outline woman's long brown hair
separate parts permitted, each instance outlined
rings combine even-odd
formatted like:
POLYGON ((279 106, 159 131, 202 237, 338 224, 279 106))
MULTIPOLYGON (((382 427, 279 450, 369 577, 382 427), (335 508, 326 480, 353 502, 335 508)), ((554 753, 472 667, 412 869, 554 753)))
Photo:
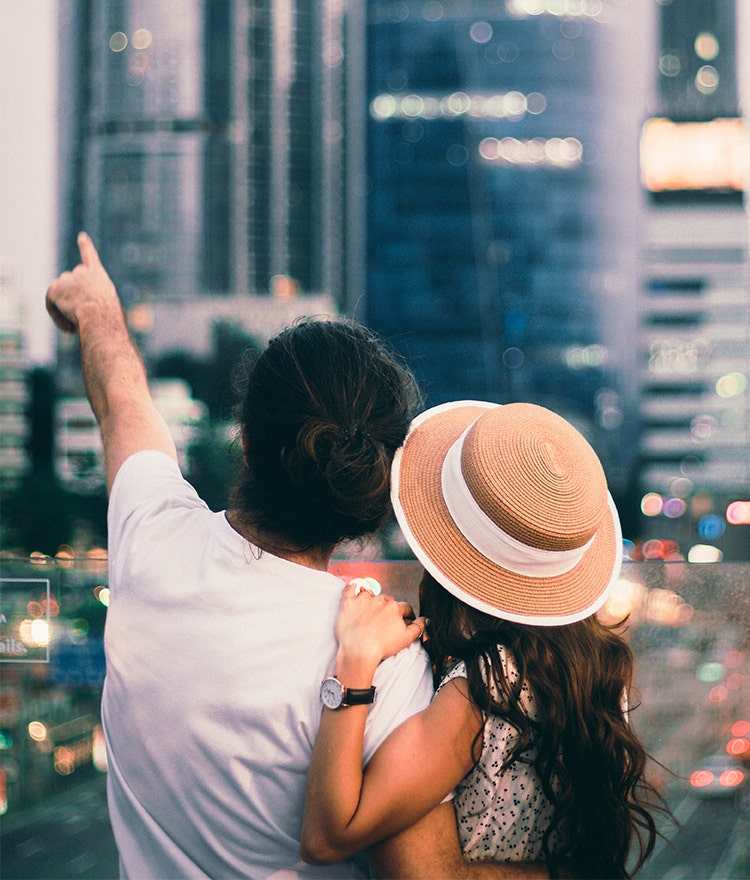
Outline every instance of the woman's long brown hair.
POLYGON ((630 692, 634 659, 628 643, 616 631, 622 624, 607 626, 594 617, 564 626, 546 627, 517 624, 479 612, 455 598, 425 572, 420 589, 420 613, 429 618, 427 647, 437 683, 451 663, 464 660, 471 698, 484 713, 502 716, 518 733, 501 769, 507 768, 535 747, 537 751, 534 761, 545 794, 554 806, 553 819, 544 839, 544 857, 554 877, 560 866, 580 878, 627 878, 634 875, 653 851, 657 832, 653 813, 666 810, 661 798, 644 776, 649 755, 628 723, 623 707, 623 695, 630 692), (537 720, 530 718, 519 698, 523 681, 530 687, 538 710, 537 720), (515 683, 506 677, 499 649, 502 644, 513 659, 520 675, 515 683), (495 698, 486 680, 488 667, 495 682, 495 698), (553 831, 557 840, 553 851, 551 845, 553 831))

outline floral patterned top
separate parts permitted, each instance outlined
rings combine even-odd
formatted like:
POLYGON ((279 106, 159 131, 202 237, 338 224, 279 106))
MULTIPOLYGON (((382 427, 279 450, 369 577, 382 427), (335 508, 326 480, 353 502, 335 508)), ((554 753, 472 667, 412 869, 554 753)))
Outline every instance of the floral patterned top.
MULTIPOLYGON (((500 770, 517 732, 512 725, 496 715, 488 715, 485 719, 481 756, 477 764, 461 782, 454 792, 454 803, 460 840, 464 856, 470 861, 497 859, 513 861, 537 861, 541 859, 543 835, 549 826, 554 808, 543 792, 540 779, 532 763, 537 754, 533 748, 504 770, 500 770)), ((518 683, 518 673, 514 663, 501 645, 500 654, 509 682, 518 683)), ((520 699, 532 719, 537 717, 533 696, 524 682, 520 699)), ((455 677, 467 678, 465 663, 461 660, 441 681, 439 689, 455 677)), ((551 844, 554 851, 555 837, 553 833, 551 844)))

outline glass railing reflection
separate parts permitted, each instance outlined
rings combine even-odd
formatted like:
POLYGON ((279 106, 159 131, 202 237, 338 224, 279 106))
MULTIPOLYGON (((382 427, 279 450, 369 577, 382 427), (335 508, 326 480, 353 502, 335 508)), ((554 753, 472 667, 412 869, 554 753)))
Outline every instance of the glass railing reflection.
MULTIPOLYGON (((627 634, 636 656, 638 702, 631 720, 659 765, 653 765, 653 779, 667 799, 681 827, 669 823, 663 828, 673 845, 660 844, 641 877, 750 877, 750 564, 626 563, 616 590, 601 613, 611 621, 629 615, 627 634)), ((0 823, 4 877, 117 877, 117 858, 106 816, 106 758, 99 719, 100 698, 105 669, 103 639, 108 600, 107 561, 102 553, 84 558, 35 556, 29 559, 0 558, 0 823)), ((377 577, 386 590, 418 607, 419 564, 412 562, 336 562, 331 567, 343 578, 365 574, 377 577)))

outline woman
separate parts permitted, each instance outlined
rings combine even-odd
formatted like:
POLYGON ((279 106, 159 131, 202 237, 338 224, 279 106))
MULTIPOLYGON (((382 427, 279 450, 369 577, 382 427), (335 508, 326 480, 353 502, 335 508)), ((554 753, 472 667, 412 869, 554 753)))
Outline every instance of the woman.
POLYGON ((647 797, 653 793, 644 776, 647 755, 627 720, 633 658, 623 638, 595 618, 619 575, 622 545, 618 519, 598 458, 580 433, 553 412, 530 404, 497 405, 464 401, 430 409, 417 419, 394 463, 393 505, 407 540, 426 570, 421 587, 421 618, 405 625, 398 605, 351 584, 345 589, 337 625, 337 676, 351 687, 366 687, 379 661, 397 646, 425 634, 438 689, 432 705, 407 721, 385 741, 362 773, 361 737, 367 709, 324 710, 308 778, 301 852, 310 860, 324 862, 398 831, 452 793, 462 846, 466 859, 544 860, 553 874, 562 869, 582 878, 629 877, 652 852, 656 830, 647 797))

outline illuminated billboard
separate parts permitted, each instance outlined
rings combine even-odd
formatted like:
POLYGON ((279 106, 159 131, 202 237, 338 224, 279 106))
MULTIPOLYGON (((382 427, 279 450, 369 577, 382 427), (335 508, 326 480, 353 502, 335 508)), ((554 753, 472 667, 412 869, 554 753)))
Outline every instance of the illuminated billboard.
POLYGON ((641 179, 645 187, 652 192, 686 191, 741 192, 747 188, 750 159, 747 128, 744 120, 737 118, 719 118, 704 122, 677 122, 664 118, 653 118, 646 121, 642 130, 640 145, 640 159, 641 179))

